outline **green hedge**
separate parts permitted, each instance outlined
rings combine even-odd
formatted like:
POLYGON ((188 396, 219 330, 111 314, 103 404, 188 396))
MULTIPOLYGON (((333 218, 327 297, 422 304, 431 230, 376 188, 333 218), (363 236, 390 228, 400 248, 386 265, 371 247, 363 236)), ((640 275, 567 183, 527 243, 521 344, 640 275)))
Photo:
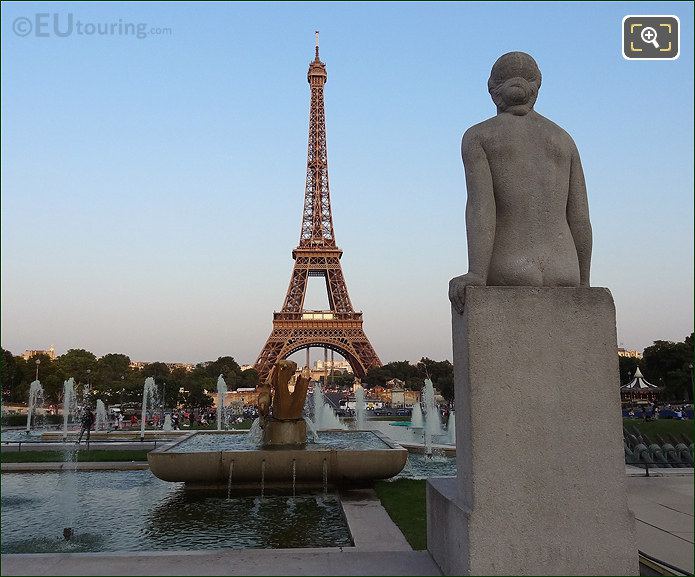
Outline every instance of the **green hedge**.
MULTIPOLYGON (((13 427, 26 425, 27 419, 27 415, 16 414, 14 415, 2 415, 2 427, 13 427)), ((36 421, 41 425, 45 424, 48 425, 57 425, 63 423, 63 415, 40 415, 35 417, 36 421)))

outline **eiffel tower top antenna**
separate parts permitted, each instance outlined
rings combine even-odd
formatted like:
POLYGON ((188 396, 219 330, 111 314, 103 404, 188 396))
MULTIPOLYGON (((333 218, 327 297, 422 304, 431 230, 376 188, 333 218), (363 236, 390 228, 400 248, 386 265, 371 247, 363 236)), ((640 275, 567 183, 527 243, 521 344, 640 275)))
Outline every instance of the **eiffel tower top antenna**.
POLYGON ((315 31, 315 51, 316 55, 315 58, 318 62, 319 58, 319 30, 315 31))

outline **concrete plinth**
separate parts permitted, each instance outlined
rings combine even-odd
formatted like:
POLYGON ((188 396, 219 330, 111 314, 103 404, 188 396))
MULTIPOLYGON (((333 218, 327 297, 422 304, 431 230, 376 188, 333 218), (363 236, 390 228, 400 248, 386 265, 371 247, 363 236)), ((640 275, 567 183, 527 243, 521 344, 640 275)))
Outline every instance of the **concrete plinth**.
POLYGON ((614 304, 609 290, 600 288, 467 287, 464 315, 453 313, 453 332, 457 427, 457 478, 453 481, 434 480, 428 484, 428 548, 445 574, 532 575, 635 575, 638 571, 638 554, 634 536, 634 520, 627 506, 614 304))
POLYGON ((300 447, 306 445, 307 429, 306 422, 303 418, 289 421, 283 421, 270 418, 266 422, 263 431, 263 445, 267 447, 287 447, 291 446, 300 447))

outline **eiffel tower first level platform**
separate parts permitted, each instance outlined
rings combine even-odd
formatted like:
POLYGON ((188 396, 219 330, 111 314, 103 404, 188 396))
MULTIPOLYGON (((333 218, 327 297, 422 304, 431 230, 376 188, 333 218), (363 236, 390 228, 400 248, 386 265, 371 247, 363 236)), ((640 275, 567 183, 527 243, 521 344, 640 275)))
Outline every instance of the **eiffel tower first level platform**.
POLYGON ((363 330, 362 313, 355 311, 350 300, 340 261, 342 250, 337 247, 335 242, 330 202, 323 90, 327 77, 325 65, 319 59, 317 32, 315 59, 310 63, 308 77, 311 93, 306 185, 299 246, 292 253, 295 263, 282 310, 274 313, 272 331, 257 360, 255 367, 259 374, 260 382, 264 382, 274 364, 300 350, 318 347, 337 352, 349 362, 355 375, 362 379, 370 368, 382 365, 363 330), (328 296, 329 310, 321 311, 304 310, 304 304, 308 281, 312 275, 325 278, 328 296))

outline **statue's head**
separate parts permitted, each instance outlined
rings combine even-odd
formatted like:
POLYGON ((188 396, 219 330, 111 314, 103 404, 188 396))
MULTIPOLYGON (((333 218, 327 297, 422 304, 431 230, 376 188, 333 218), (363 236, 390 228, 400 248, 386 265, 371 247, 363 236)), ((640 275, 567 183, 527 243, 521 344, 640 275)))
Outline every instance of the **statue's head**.
POLYGON ((533 109, 541 83, 541 73, 536 62, 530 55, 523 52, 510 52, 500 57, 493 65, 488 83, 488 89, 493 100, 497 107, 499 112, 507 112, 517 115, 525 115, 533 109))

